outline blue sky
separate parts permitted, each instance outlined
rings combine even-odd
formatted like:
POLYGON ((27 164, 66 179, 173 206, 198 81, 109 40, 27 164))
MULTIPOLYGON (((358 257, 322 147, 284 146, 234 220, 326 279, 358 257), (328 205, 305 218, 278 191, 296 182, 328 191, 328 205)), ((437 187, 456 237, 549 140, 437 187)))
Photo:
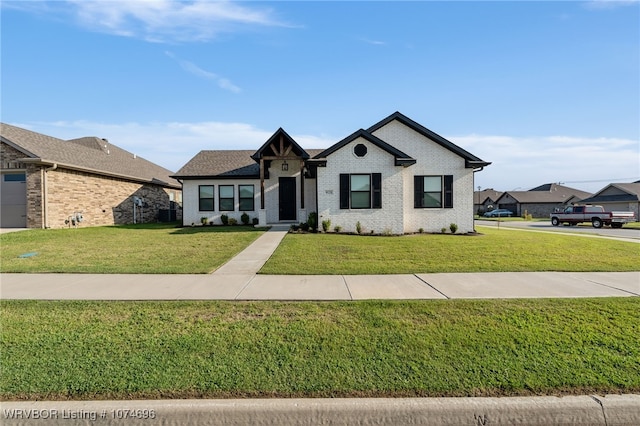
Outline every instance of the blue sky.
POLYGON ((323 148, 398 111, 492 164, 476 176, 476 186, 501 190, 528 189, 552 181, 594 192, 610 182, 640 180, 640 3, 636 1, 441 2, 291 1, 287 2, 141 1, 2 1, 1 121, 64 139, 95 135, 175 171, 202 149, 256 149, 281 126, 305 148, 323 148))

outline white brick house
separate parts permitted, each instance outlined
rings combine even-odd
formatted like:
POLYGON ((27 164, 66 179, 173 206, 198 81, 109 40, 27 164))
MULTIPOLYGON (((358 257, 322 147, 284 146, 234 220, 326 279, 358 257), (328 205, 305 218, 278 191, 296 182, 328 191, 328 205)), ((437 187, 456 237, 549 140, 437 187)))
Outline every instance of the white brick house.
POLYGON ((304 150, 281 128, 257 151, 201 151, 173 177, 183 182, 183 218, 185 225, 200 223, 202 216, 218 224, 223 213, 240 221, 243 213, 258 219, 260 225, 306 222, 310 212, 318 213, 318 226, 324 220, 330 220, 332 228, 340 225, 345 232, 355 231, 359 221, 363 232, 399 234, 417 232, 420 228, 427 232, 437 232, 455 222, 461 233, 473 231, 473 207, 474 173, 489 164, 397 112, 365 130, 361 129, 326 150, 304 150))

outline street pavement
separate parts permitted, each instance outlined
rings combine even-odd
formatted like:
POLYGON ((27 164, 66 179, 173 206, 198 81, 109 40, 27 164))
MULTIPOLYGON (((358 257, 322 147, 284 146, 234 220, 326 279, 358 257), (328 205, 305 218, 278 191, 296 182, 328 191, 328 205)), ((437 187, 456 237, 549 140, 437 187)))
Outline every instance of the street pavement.
POLYGON ((70 300, 335 300, 511 298, 620 297, 640 297, 640 272, 516 272, 494 273, 451 273, 384 275, 265 275, 257 274, 289 230, 285 227, 273 227, 240 253, 212 274, 186 274, 166 275, 144 274, 0 274, 0 299, 70 300))

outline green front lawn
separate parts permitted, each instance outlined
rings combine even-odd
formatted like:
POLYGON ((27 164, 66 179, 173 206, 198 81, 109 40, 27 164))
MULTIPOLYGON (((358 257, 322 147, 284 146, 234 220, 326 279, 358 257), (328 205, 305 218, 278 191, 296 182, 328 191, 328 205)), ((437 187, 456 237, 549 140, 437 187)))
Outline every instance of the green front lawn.
POLYGON ((640 298, 600 298, 596 299, 522 300, 375 301, 314 303, 252 302, 141 302, 1 301, 0 400, 264 397, 336 397, 463 396, 640 392, 640 347, 638 343, 640 298))
POLYGON ((225 263, 265 232, 252 227, 241 226, 233 227, 193 227, 179 228, 174 224, 145 224, 136 225, 50 230, 30 230, 0 235, 1 259, 0 272, 53 273, 147 273, 153 274, 172 273, 210 273, 225 263), (19 256, 32 253, 36 255, 23 258, 19 256))
POLYGON ((510 230, 506 231, 489 227, 477 227, 481 235, 474 236, 464 235, 419 234, 406 236, 366 236, 323 234, 288 234, 275 252, 260 272, 266 274, 402 274, 449 272, 561 271, 639 271, 640 244, 613 240, 510 230))

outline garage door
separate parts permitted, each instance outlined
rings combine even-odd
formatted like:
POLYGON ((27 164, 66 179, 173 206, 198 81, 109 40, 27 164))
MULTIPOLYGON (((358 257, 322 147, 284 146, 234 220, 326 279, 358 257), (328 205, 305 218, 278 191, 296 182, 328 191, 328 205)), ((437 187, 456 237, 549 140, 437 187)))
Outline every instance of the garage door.
POLYGON ((26 228, 26 176, 25 172, 3 172, 0 181, 0 227, 5 228, 26 228))

